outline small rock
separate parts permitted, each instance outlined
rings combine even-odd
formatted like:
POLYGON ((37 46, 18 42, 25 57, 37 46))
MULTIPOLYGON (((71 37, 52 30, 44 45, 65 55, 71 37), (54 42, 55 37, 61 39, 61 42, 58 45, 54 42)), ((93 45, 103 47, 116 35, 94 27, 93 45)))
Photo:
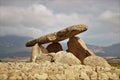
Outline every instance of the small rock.
POLYGON ((41 80, 45 80, 49 77, 48 76, 46 73, 39 74, 36 73, 34 76, 35 79, 41 80))
POLYGON ((79 77, 80 80, 90 80, 89 76, 84 72, 81 72, 80 76, 79 77))
POLYGON ((75 73, 71 70, 65 70, 66 79, 71 80, 75 80, 75 73))
POLYGON ((55 75, 51 74, 49 74, 48 80, 57 80, 57 77, 55 75))
POLYGON ((65 74, 56 74, 56 76, 57 80, 66 80, 66 78, 65 74))
POLYGON ((104 71, 107 72, 111 71, 111 68, 110 67, 106 67, 105 66, 104 71))
POLYGON ((112 73, 108 72, 106 73, 110 80, 120 80, 119 76, 115 73, 112 73))
POLYGON ((113 73, 116 73, 120 78, 120 69, 115 68, 117 69, 113 70, 113 73))
POLYGON ((90 76, 90 80, 97 80, 97 73, 94 71, 92 71, 91 75, 88 76, 90 76))
POLYGON ((39 56, 37 57, 35 62, 39 63, 40 62, 50 61, 51 62, 53 57, 47 54, 39 54, 39 56))
POLYGON ((8 76, 5 74, 0 74, 0 80, 7 80, 8 76))
POLYGON ((9 73, 9 80, 18 80, 16 79, 20 80, 19 79, 21 80, 22 79, 21 74, 22 73, 16 71, 14 72, 9 73))
POLYGON ((102 72, 98 73, 98 80, 109 80, 109 77, 104 73, 100 73, 102 72))

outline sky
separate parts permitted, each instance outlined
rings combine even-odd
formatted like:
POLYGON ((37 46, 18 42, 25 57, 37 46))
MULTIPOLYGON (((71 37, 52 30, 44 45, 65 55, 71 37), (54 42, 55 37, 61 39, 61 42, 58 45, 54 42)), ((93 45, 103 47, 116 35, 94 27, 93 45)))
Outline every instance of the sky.
POLYGON ((36 38, 48 33, 55 32, 62 29, 72 25, 79 24, 84 24, 88 26, 88 30, 85 32, 78 35, 78 37, 79 37, 85 41, 86 43, 96 45, 102 46, 106 46, 118 43, 120 43, 120 0, 0 0, 0 36, 12 35, 28 37, 36 38))

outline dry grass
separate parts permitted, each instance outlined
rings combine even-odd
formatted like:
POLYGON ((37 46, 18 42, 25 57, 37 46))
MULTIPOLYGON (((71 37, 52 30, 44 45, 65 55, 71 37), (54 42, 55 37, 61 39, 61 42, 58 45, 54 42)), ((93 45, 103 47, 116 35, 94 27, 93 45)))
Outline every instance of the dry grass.
POLYGON ((114 67, 116 67, 120 69, 120 63, 113 63, 109 62, 110 65, 114 67))

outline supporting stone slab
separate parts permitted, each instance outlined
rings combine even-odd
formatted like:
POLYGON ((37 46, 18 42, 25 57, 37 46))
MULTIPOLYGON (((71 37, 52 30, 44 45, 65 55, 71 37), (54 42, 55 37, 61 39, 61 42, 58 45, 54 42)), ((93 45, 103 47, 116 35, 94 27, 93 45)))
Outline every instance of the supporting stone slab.
POLYGON ((31 62, 35 62, 36 58, 40 56, 40 54, 47 53, 48 53, 47 49, 46 49, 41 45, 39 45, 38 43, 36 44, 32 47, 32 52, 30 60, 31 62))
POLYGON ((57 42, 56 43, 52 43, 48 45, 46 49, 47 49, 49 53, 54 52, 55 52, 55 53, 63 50, 61 44, 57 42))
POLYGON ((70 38, 69 39, 69 40, 67 44, 68 46, 68 50, 66 51, 73 53, 77 58, 83 62, 83 60, 87 57, 91 55, 94 55, 94 53, 89 50, 85 44, 83 40, 77 37, 72 37, 70 38))

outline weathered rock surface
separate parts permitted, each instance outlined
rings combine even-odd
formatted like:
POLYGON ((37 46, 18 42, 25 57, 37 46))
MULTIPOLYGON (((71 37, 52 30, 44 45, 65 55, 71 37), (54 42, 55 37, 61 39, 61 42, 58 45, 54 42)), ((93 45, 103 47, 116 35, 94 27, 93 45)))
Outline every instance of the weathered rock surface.
POLYGON ((77 65, 81 64, 81 61, 77 58, 71 53, 69 53, 65 51, 60 51, 56 53, 55 53, 41 54, 37 57, 35 62, 39 63, 42 62, 46 61, 58 63, 59 62, 60 63, 72 65, 77 65))
POLYGON ((90 56, 84 59, 84 64, 87 65, 94 67, 96 66, 105 67, 109 67, 110 68, 111 67, 105 59, 101 57, 97 56, 90 56))
POLYGON ((59 51, 61 52, 57 52, 53 58, 54 62, 57 62, 71 65, 77 65, 81 64, 81 61, 75 57, 72 53, 69 53, 65 51, 59 51))
POLYGON ((47 49, 46 49, 41 45, 39 45, 38 43, 34 45, 32 49, 31 59, 30 60, 31 62, 35 62, 36 58, 40 55, 44 53, 48 53, 47 49))
POLYGON ((53 56, 52 56, 48 54, 39 54, 41 55, 37 56, 36 60, 34 61, 38 63, 46 61, 51 61, 49 62, 53 61, 53 56))
POLYGON ((52 33, 45 35, 33 40, 27 42, 26 45, 28 47, 33 46, 37 43, 42 44, 52 42, 56 42, 64 40, 78 34, 87 30, 87 26, 83 24, 79 24, 81 25, 74 25, 64 29, 57 32, 52 33))
POLYGON ((55 53, 63 50, 61 44, 57 42, 56 43, 52 43, 48 45, 46 49, 47 49, 49 53, 54 52, 55 52, 55 53))
POLYGON ((68 50, 67 51, 72 53, 79 59, 83 62, 84 59, 89 56, 94 55, 94 53, 89 50, 85 44, 83 40, 77 37, 73 37, 69 38, 69 40, 67 44, 68 46, 68 50))
POLYGON ((86 66, 81 64, 77 65, 70 65, 62 63, 57 62, 57 63, 52 62, 52 63, 48 61, 44 61, 44 62, 37 63, 23 62, 0 62, 0 80, 120 80, 120 75, 117 73, 120 73, 120 72, 115 72, 119 70, 120 70, 120 69, 115 68, 113 67, 108 70, 107 71, 104 67, 100 66, 102 67, 96 67, 86 66))

